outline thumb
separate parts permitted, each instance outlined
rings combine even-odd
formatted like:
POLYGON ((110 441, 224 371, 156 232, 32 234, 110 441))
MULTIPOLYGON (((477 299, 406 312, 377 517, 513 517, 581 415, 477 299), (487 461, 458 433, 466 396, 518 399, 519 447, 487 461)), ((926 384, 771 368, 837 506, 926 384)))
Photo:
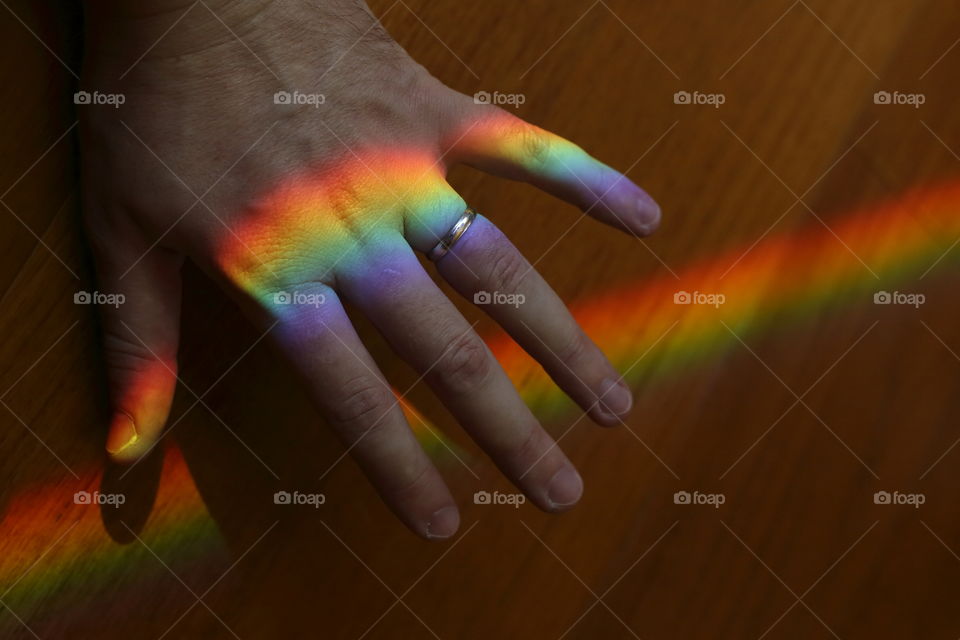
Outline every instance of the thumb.
POLYGON ((98 303, 104 333, 103 338, 112 412, 106 446, 108 453, 116 462, 131 463, 146 454, 156 443, 168 417, 177 380, 176 355, 179 337, 182 256, 160 247, 151 247, 135 232, 124 234, 110 232, 104 236, 90 233, 97 268, 98 296, 92 302, 98 303))

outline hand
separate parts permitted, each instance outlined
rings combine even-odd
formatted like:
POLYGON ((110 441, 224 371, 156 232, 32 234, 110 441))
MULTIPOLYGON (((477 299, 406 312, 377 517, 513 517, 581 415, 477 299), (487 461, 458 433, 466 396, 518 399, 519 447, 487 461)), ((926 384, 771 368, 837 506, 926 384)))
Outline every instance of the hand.
MULTIPOLYGON (((442 479, 413 436, 390 389, 347 318, 342 304, 350 303, 367 315, 399 354, 421 373, 452 413, 506 475, 540 508, 556 512, 572 506, 582 494, 582 481, 573 466, 531 414, 481 339, 432 281, 414 253, 429 251, 463 214, 466 204, 444 179, 447 167, 460 162, 509 178, 525 180, 584 209, 599 220, 633 234, 647 235, 659 224, 659 208, 638 186, 567 141, 445 87, 406 55, 359 1, 338 0, 312 6, 259 0, 195 7, 161 38, 189 3, 159 0, 154 3, 92 2, 82 90, 124 96, 120 107, 95 102, 80 107, 85 224, 95 255, 100 291, 124 294, 125 305, 102 308, 113 409, 107 449, 118 462, 134 462, 155 444, 167 418, 175 386, 182 262, 186 256, 225 285, 253 321, 271 334, 320 409, 392 510, 412 531, 429 538, 448 538, 460 524, 456 505, 442 479)), ((439 273, 469 300, 480 290, 524 295, 525 304, 483 306, 597 423, 614 426, 631 409, 631 394, 611 365, 575 323, 563 303, 491 221, 479 216, 458 245, 436 264, 439 273)))

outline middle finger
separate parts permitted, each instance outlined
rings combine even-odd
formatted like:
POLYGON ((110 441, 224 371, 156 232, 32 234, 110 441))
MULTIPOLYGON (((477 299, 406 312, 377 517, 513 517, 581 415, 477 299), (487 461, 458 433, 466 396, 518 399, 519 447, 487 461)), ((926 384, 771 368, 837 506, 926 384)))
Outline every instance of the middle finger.
POLYGON ((337 277, 343 295, 367 315, 399 355, 417 370, 476 442, 488 453, 505 475, 542 509, 556 511, 571 507, 582 495, 582 480, 567 458, 533 416, 486 345, 427 274, 404 239, 398 236, 389 248, 382 244, 348 274, 337 277))

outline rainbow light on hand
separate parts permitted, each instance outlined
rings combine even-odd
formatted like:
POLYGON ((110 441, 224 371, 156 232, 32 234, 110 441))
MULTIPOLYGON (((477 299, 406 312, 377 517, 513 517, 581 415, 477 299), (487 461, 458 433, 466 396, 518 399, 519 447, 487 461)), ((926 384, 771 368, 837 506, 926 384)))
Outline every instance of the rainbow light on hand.
POLYGON ((348 272, 374 248, 378 254, 392 250, 402 241, 406 214, 420 220, 433 208, 444 183, 443 168, 422 152, 411 150, 372 153, 342 157, 336 165, 289 178, 239 215, 240 219, 224 237, 216 253, 219 267, 235 285, 282 318, 288 307, 274 304, 273 294, 295 283, 333 281, 331 271, 348 272))

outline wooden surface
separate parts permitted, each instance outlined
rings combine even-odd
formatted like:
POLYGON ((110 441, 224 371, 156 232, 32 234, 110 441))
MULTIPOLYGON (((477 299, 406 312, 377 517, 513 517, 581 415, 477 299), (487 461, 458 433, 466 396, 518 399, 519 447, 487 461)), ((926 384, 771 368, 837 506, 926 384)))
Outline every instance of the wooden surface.
MULTIPOLYGON (((58 60, 78 69, 79 28, 73 5, 17 1, 0 10, 3 117, 0 122, 0 352, 0 528, 0 635, 5 638, 718 638, 956 638, 960 633, 960 518, 957 513, 960 321, 956 271, 947 260, 928 276, 900 287, 927 295, 923 309, 850 304, 775 327, 713 357, 692 360, 670 376, 638 389, 630 429, 602 430, 579 421, 561 443, 586 480, 580 507, 564 516, 471 504, 472 492, 510 488, 420 384, 409 399, 463 448, 469 469, 452 460, 442 467, 463 509, 461 538, 441 545, 418 541, 392 518, 348 458, 317 480, 343 453, 271 350, 212 284, 188 269, 182 371, 165 462, 153 458, 122 480, 103 461, 106 403, 95 312, 72 303, 73 292, 92 288, 90 259, 79 235, 72 74, 58 60), (288 486, 313 486, 329 498, 321 509, 285 509, 272 504, 272 492, 288 486), (121 510, 74 505, 74 491, 118 487, 130 498, 121 510), (878 490, 924 494, 922 508, 875 505, 872 496, 878 490), (721 509, 673 504, 677 490, 724 494, 721 509)), ((954 3, 919 0, 844 1, 610 0, 443 2, 378 0, 370 4, 399 42, 444 82, 468 95, 480 90, 525 94, 519 115, 576 141, 647 188, 664 207, 662 231, 644 244, 584 220, 566 234, 578 213, 529 188, 458 168, 450 178, 468 201, 497 221, 566 300, 582 299, 618 284, 637 283, 755 242, 776 222, 772 235, 821 225, 796 195, 830 226, 854 208, 960 175, 960 121, 957 117, 960 14, 954 3), (925 93, 923 109, 875 105, 872 94, 883 89, 925 93), (673 104, 675 91, 723 92, 727 102, 718 109, 673 104)), ((357 321, 389 379, 403 390, 416 379, 361 319, 357 321)), ((575 422, 576 413, 547 424, 557 436, 575 422)))

